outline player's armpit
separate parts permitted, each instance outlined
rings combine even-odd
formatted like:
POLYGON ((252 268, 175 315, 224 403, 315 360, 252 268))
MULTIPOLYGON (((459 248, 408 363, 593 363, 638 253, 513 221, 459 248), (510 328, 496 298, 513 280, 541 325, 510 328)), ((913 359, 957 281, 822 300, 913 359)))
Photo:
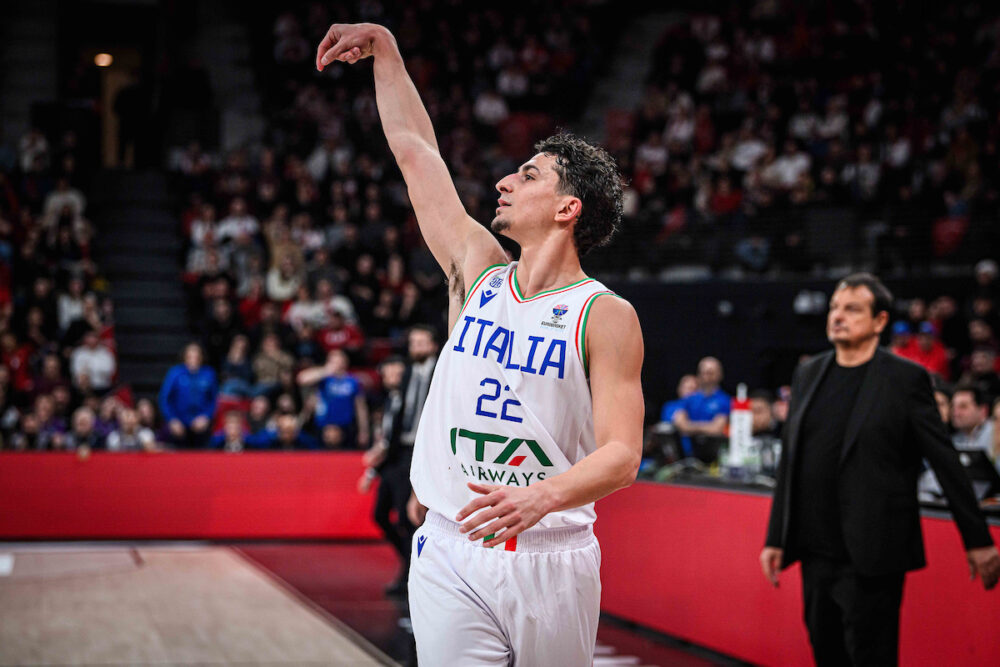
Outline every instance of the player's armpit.
POLYGON ((593 304, 585 334, 594 417, 595 437, 598 448, 612 442, 621 444, 632 454, 631 469, 625 472, 626 484, 634 480, 641 459, 644 404, 641 383, 641 372, 644 354, 643 338, 638 318, 630 303, 613 295, 598 297, 593 304))

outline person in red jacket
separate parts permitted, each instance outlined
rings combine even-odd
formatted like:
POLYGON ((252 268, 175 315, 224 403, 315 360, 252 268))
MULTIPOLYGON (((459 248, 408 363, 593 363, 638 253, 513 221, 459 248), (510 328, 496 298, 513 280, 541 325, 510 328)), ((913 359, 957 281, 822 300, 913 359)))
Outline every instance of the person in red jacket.
POLYGON ((915 338, 915 343, 911 343, 903 356, 921 365, 931 373, 939 376, 946 381, 950 379, 950 360, 946 349, 938 337, 937 328, 930 321, 924 321, 919 324, 915 338))

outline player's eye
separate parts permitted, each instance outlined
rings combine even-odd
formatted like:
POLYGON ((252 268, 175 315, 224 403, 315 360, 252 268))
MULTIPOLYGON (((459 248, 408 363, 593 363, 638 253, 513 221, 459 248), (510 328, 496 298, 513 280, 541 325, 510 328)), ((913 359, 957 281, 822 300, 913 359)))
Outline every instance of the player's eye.
POLYGON ((534 180, 533 177, 527 174, 524 175, 525 180, 534 180))

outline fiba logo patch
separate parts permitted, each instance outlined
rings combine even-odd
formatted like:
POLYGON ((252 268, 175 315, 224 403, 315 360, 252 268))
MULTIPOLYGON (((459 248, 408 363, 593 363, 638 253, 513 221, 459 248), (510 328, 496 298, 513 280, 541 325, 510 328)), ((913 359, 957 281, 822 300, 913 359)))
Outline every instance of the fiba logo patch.
POLYGON ((540 325, 551 328, 565 329, 566 325, 560 322, 562 317, 567 314, 569 309, 568 305, 562 304, 558 304, 551 309, 553 314, 550 321, 542 321, 540 325))

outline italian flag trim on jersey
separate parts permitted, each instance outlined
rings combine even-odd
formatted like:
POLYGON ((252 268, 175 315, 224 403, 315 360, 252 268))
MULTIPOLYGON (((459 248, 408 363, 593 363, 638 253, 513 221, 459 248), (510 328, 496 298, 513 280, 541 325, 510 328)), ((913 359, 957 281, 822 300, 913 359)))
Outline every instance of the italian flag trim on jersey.
POLYGON ((517 303, 525 303, 533 301, 542 297, 562 293, 588 283, 594 282, 593 278, 585 278, 566 286, 541 292, 530 298, 524 298, 520 291, 516 278, 516 267, 511 271, 508 282, 510 286, 511 292, 517 303))
POLYGON ((583 365, 585 374, 589 375, 588 360, 586 350, 585 332, 590 310, 597 298, 603 295, 619 296, 613 292, 608 290, 596 292, 588 298, 581 309, 577 324, 575 338, 577 351, 583 365))

